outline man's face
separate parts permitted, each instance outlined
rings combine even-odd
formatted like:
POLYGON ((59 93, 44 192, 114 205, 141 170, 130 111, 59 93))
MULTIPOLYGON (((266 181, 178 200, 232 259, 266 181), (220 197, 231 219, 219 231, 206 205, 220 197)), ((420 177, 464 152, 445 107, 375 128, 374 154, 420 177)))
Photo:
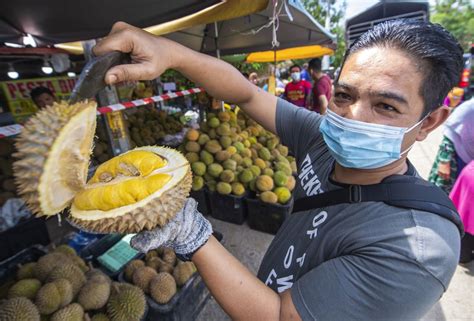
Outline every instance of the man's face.
POLYGON ((301 71, 299 67, 294 67, 290 69, 290 75, 294 83, 300 81, 301 77, 301 71))
MULTIPOLYGON (((424 104, 420 91, 423 79, 418 67, 408 55, 396 49, 373 47, 375 48, 364 49, 350 56, 345 63, 335 87, 334 95, 330 102, 330 109, 343 117, 360 121, 402 127, 410 127, 419 121, 424 109, 424 104)), ((409 147, 415 140, 418 131, 416 129, 406 134, 402 146, 402 150, 409 147)))
POLYGON ((46 107, 47 106, 52 106, 55 101, 54 97, 47 93, 43 93, 34 99, 35 104, 41 109, 46 107))

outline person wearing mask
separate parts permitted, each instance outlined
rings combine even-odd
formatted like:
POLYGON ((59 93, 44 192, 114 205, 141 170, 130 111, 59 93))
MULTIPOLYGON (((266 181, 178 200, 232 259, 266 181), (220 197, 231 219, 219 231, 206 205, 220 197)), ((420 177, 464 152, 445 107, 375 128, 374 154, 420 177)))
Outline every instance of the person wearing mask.
POLYGON ((310 74, 314 82, 313 85, 311 98, 312 96, 312 110, 317 112, 321 114, 325 114, 329 104, 332 94, 332 82, 329 76, 322 72, 322 64, 321 59, 316 58, 309 61, 309 68, 310 74))
MULTIPOLYGON (((421 141, 448 118, 449 110, 443 104, 443 99, 458 80, 463 66, 462 49, 454 37, 440 26, 428 22, 409 20, 391 20, 377 25, 359 37, 349 49, 326 114, 323 116, 276 97, 252 85, 234 68, 226 62, 194 51, 168 39, 154 36, 140 29, 121 22, 114 25, 110 34, 96 45, 93 52, 99 56, 115 50, 130 53, 133 64, 115 66, 106 73, 105 80, 107 84, 156 78, 170 67, 200 85, 211 95, 239 105, 243 111, 265 128, 279 136, 281 140, 295 155, 298 167, 295 199, 318 195, 348 190, 347 186, 380 186, 382 182, 421 179, 406 155, 415 141, 421 141)), ((165 245, 174 249, 181 259, 192 261, 215 299, 233 320, 313 320, 324 321, 347 320, 418 320, 436 303, 447 289, 458 263, 462 225, 458 214, 452 211, 442 214, 433 205, 430 210, 418 210, 415 203, 406 207, 389 205, 382 201, 359 202, 356 194, 350 201, 321 207, 313 205, 290 215, 274 238, 262 261, 258 274, 254 275, 212 236, 212 224, 198 212, 195 199, 189 198, 183 208, 165 226, 138 234, 130 241, 133 247, 143 252, 165 245)), ((424 182, 432 191, 437 189, 424 182)))
POLYGON ((429 176, 429 181, 441 188, 449 194, 457 177, 466 164, 474 159, 474 97, 455 108, 451 113, 444 125, 443 139, 441 143, 429 176))
POLYGON ((30 92, 30 96, 33 101, 38 108, 41 109, 45 108, 47 106, 52 106, 55 101, 56 101, 55 97, 53 93, 50 89, 47 88, 42 86, 40 86, 33 88, 30 92))
POLYGON ((307 101, 310 94, 311 88, 311 84, 307 81, 301 79, 301 67, 298 65, 293 65, 290 69, 290 76, 292 81, 287 84, 285 88, 284 96, 286 100, 295 105, 301 107, 307 107, 307 101))
POLYGON ((301 79, 309 82, 311 81, 311 77, 309 71, 308 73, 308 68, 309 64, 308 63, 304 63, 303 66, 303 68, 301 72, 301 79))

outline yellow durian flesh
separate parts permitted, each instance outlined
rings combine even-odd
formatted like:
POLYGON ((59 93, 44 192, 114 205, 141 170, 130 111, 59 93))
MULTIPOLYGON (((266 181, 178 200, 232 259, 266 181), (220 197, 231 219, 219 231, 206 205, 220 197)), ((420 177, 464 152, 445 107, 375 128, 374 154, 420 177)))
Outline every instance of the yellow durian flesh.
POLYGON ((106 211, 135 203, 144 199, 163 187, 171 178, 171 176, 167 174, 158 174, 145 177, 138 177, 125 180, 117 183, 107 184, 100 184, 92 188, 86 189, 79 192, 74 199, 74 206, 81 210, 99 210, 106 211))

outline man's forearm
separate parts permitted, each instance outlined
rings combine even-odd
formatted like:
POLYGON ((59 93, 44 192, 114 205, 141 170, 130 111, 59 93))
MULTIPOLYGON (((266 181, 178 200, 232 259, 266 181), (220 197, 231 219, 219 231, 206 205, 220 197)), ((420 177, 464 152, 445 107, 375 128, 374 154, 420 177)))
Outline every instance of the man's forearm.
POLYGON ((212 294, 221 306, 233 320, 279 320, 280 316, 280 296, 265 285, 259 280, 221 245, 214 237, 211 237, 207 243, 193 255, 193 261, 206 284, 212 294))

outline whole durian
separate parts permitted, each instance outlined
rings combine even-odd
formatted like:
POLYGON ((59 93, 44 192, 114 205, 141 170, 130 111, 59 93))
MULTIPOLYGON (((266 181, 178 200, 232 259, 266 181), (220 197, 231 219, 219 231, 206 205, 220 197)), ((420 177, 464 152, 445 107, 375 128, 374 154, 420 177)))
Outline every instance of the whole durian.
POLYGON ((182 286, 187 282, 196 271, 196 269, 195 265, 191 262, 183 262, 178 264, 175 268, 173 272, 173 277, 175 278, 177 285, 181 287, 182 286))
POLYGON ((87 311, 92 310, 96 310, 100 309, 105 306, 109 298, 110 292, 110 282, 102 282, 88 281, 82 288, 79 293, 77 298, 77 302, 87 311))
POLYGON ((36 296, 35 303, 38 309, 41 314, 48 315, 53 313, 58 310, 61 306, 62 300, 61 295, 55 283, 51 282, 52 283, 47 283, 40 288, 36 296))
POLYGON ((51 321, 84 321, 84 310, 80 305, 76 303, 73 303, 59 310, 53 314, 50 320, 51 321))
POLYGON ((61 279, 66 279, 71 283, 74 297, 77 294, 86 281, 85 275, 83 271, 75 265, 71 263, 66 263, 56 267, 52 270, 48 276, 48 282, 52 282, 61 279))
POLYGON ((165 272, 161 272, 156 275, 151 281, 149 287, 150 296, 154 299, 157 303, 164 304, 168 303, 171 299, 177 292, 177 287, 176 282, 172 275, 165 272))
POLYGON ((128 263, 124 271, 124 276, 127 281, 132 282, 133 274, 137 268, 146 266, 145 265, 145 262, 141 260, 133 260, 129 263, 128 263))
POLYGON ((19 297, 6 300, 0 302, 0 321, 40 321, 40 316, 39 312, 37 308, 29 299, 23 297, 19 297))
POLYGON ((23 265, 19 265, 16 275, 17 280, 33 278, 35 278, 35 270, 36 262, 31 262, 23 265))
POLYGON ((151 280, 157 273, 153 268, 147 266, 143 267, 137 268, 133 274, 132 281, 133 279, 133 284, 137 286, 142 289, 145 293, 148 293, 149 284, 151 280))
POLYGON ((130 284, 122 283, 113 283, 110 298, 107 304, 107 313, 111 321, 140 321, 144 315, 146 310, 146 300, 143 291, 139 288, 130 284))
POLYGON ((39 280, 35 279, 22 279, 13 285, 8 291, 8 298, 23 297, 33 300, 41 287, 41 283, 39 280))

